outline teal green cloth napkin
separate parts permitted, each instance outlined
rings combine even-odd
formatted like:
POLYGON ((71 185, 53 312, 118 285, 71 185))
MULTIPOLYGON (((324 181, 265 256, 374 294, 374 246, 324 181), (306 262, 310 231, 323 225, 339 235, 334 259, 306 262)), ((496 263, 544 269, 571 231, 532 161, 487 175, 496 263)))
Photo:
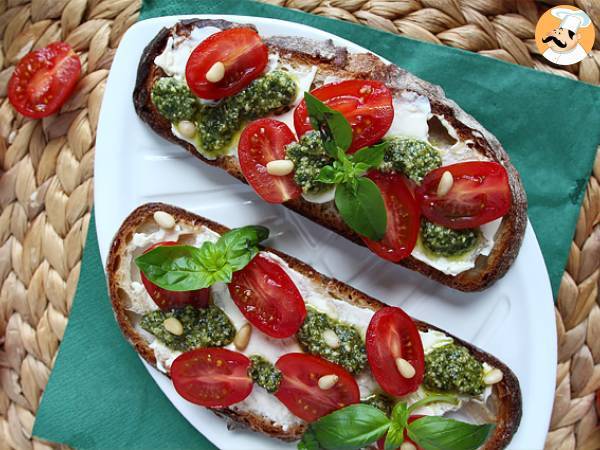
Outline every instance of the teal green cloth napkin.
MULTIPOLYGON (((143 5, 141 19, 165 15, 199 13, 232 14, 269 17, 304 23, 348 39, 385 57, 424 79, 444 87, 446 93, 500 139, 522 176, 529 198, 529 214, 542 249, 554 291, 556 294, 567 257, 577 217, 600 136, 600 88, 523 68, 458 50, 428 44, 344 22, 306 14, 296 11, 240 0, 200 1, 146 1, 143 5)), ((92 220, 85 249, 80 280, 65 336, 39 409, 33 433, 39 437, 85 449, 206 449, 214 447, 179 415, 146 372, 136 354, 123 338, 114 320, 107 294, 94 225, 92 220)))

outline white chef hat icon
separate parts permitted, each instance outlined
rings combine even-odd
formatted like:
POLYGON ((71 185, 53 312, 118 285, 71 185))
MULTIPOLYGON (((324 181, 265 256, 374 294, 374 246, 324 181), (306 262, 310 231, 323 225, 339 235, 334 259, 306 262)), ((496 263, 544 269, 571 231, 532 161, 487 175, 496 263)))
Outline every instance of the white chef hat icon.
POLYGON ((561 19, 560 28, 566 29, 576 33, 579 28, 584 28, 590 25, 591 20, 587 14, 581 10, 577 10, 577 11, 565 8, 554 8, 550 11, 552 15, 560 19, 561 19))

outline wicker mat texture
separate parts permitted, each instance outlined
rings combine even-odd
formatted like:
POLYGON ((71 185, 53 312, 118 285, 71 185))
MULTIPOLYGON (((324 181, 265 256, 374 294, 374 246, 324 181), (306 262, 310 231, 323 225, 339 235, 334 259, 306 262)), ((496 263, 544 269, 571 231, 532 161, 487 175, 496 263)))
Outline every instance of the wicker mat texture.
MULTIPOLYGON (((82 250, 88 226, 91 203, 95 131, 106 79, 115 50, 124 31, 136 21, 140 5, 139 0, 0 0, 0 440, 0 449, 40 449, 61 447, 30 438, 34 417, 64 331, 79 275, 82 250), (16 115, 6 99, 6 87, 16 61, 31 50, 60 39, 67 41, 81 54, 83 75, 76 92, 57 116, 38 121, 27 120, 16 115)), ((531 0, 328 0, 270 0, 275 4, 370 26, 428 41, 474 51, 484 55, 600 85, 600 0, 554 0, 544 3, 531 0), (533 38, 537 17, 554 4, 573 4, 586 11, 596 25, 596 41, 591 58, 562 70, 551 67, 540 57, 533 38)), ((556 397, 546 448, 569 449, 600 449, 600 434, 594 394, 600 387, 600 308, 598 304, 600 263, 600 151, 583 205, 560 290, 556 312, 559 346, 556 397)))

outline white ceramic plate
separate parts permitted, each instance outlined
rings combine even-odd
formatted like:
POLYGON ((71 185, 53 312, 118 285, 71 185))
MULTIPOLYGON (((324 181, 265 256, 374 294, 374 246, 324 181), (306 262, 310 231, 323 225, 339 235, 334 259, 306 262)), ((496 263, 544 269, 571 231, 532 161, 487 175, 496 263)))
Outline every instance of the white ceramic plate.
MULTIPOLYGON (((551 290, 543 259, 533 231, 529 224, 519 256, 507 275, 486 292, 470 294, 457 292, 374 256, 371 252, 347 241, 279 205, 270 205, 258 198, 252 190, 223 171, 209 166, 158 136, 136 116, 132 102, 137 65, 144 48, 160 29, 188 16, 151 19, 137 23, 128 30, 117 51, 107 84, 98 129, 95 168, 95 212, 100 251, 104 263, 113 236, 123 220, 134 208, 146 202, 161 201, 182 207, 231 227, 249 224, 264 224, 272 230, 268 244, 303 260, 325 274, 335 277, 388 303, 401 306, 415 317, 436 325, 494 354, 513 369, 520 381, 523 399, 523 413, 521 425, 511 444, 511 449, 541 449, 544 443, 553 401, 556 365, 556 332, 551 290)), ((203 408, 187 402, 177 395, 167 377, 147 365, 151 375, 174 405, 194 427, 220 448, 268 449, 287 448, 287 444, 244 430, 228 431, 225 422, 203 408)), ((236 16, 209 16, 255 24, 262 35, 298 35, 322 40, 329 38, 353 51, 366 51, 353 43, 316 29, 298 24, 270 19, 236 16)))

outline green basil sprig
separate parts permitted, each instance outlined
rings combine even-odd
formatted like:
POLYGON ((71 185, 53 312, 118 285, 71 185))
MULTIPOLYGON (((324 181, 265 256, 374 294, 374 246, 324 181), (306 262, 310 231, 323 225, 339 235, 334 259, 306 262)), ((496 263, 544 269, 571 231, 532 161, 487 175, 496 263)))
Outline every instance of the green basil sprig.
POLYGON ((374 240, 381 240, 385 233, 387 222, 387 216, 384 202, 380 190, 374 182, 364 176, 369 169, 380 166, 384 157, 384 153, 388 143, 383 143, 369 147, 362 148, 352 155, 345 154, 352 142, 352 127, 341 113, 330 108, 307 91, 304 96, 310 121, 313 128, 319 132, 325 151, 335 160, 332 164, 323 167, 320 171, 317 181, 327 184, 336 184, 335 204, 344 222, 357 233, 374 240))
POLYGON ((233 272, 241 270, 256 256, 259 251, 258 244, 269 237, 269 230, 261 226, 247 226, 235 229, 223 234, 215 243, 206 241, 199 248, 187 245, 158 247, 136 258, 135 263, 152 284, 171 291, 187 291, 205 288, 221 281, 227 283, 231 281, 233 272))
POLYGON ((426 450, 475 450, 485 442, 494 428, 492 424, 475 425, 440 416, 424 416, 408 424, 409 418, 412 412, 429 403, 438 402, 457 403, 457 398, 452 395, 431 395, 409 406, 404 402, 400 402, 395 405, 390 418, 376 407, 364 404, 354 404, 333 412, 310 424, 298 446, 298 450, 357 450, 374 443, 387 433, 385 444, 385 450, 397 449, 403 443, 405 430, 412 441, 426 450))

